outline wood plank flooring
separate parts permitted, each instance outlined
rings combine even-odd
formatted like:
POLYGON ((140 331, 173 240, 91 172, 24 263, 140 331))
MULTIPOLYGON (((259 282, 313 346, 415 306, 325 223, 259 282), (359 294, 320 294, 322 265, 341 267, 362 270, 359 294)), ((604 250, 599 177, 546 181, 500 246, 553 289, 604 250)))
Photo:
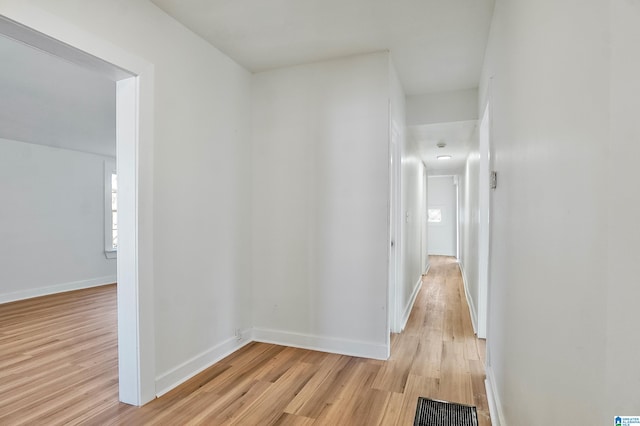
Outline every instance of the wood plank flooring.
POLYGON ((387 361, 378 361, 259 343, 251 343, 167 394, 140 408, 128 406, 117 402, 117 351, 115 285, 0 305, 0 425, 42 424, 139 425, 399 425, 412 425, 417 399, 422 396, 478 406, 480 426, 490 426, 484 383, 484 344, 473 335, 459 269, 453 258, 431 257, 431 271, 425 279, 405 331, 392 337, 392 357, 387 361))
POLYGON ((74 421, 79 422, 91 415, 117 403, 118 392, 116 308, 116 285, 111 285, 90 289, 60 294, 0 305, 0 425, 37 424, 66 424, 74 421))

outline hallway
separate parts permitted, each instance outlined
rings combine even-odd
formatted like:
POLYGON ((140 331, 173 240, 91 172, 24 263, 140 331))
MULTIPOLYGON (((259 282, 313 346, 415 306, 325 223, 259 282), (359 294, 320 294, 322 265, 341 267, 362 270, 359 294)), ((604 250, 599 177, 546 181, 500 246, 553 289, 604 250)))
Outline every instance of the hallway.
MULTIPOLYGON (((49 312, 62 304, 62 299, 67 298, 72 302, 81 296, 82 303, 64 303, 64 318, 75 319, 76 341, 84 342, 82 348, 100 347, 99 360, 92 349, 86 356, 81 352, 69 355, 67 346, 50 344, 41 365, 29 367, 41 375, 48 371, 55 373, 70 362, 66 357, 81 359, 97 373, 83 378, 79 396, 67 393, 75 385, 70 381, 61 388, 58 380, 37 380, 38 386, 29 393, 23 391, 25 379, 5 383, 1 390, 3 395, 21 395, 16 403, 0 402, 0 418, 15 424, 45 421, 49 424, 133 424, 344 425, 412 425, 417 399, 421 396, 478 406, 479 426, 490 426, 484 383, 482 360, 485 345, 473 335, 458 265, 452 257, 431 257, 431 269, 424 281, 405 331, 393 337, 391 358, 387 362, 260 343, 251 343, 167 394, 140 408, 118 403, 115 390, 117 370, 116 334, 94 325, 95 320, 100 319, 115 327, 115 285, 94 290, 37 298, 36 309, 49 312), (39 407, 26 416, 21 407, 39 407)), ((34 341, 36 331, 61 326, 48 315, 31 315, 29 327, 13 340, 34 341)), ((26 301, 4 306, 6 313, 19 308, 27 312, 35 303, 26 301)), ((17 347, 5 341, 3 362, 12 364, 8 350, 17 347)), ((16 321, 6 314, 0 322, 3 330, 16 321)))
MULTIPOLYGON (((406 385, 403 391, 405 404, 414 404, 418 396, 477 406, 479 426, 491 426, 484 382, 485 341, 474 336, 460 270, 454 257, 430 256, 431 266, 427 276, 423 278, 422 288, 418 295, 406 327, 402 334, 394 335, 391 358, 388 363, 406 364, 397 370, 398 374, 406 378, 406 385)), ((403 410, 402 425, 409 424, 408 408, 403 410)))

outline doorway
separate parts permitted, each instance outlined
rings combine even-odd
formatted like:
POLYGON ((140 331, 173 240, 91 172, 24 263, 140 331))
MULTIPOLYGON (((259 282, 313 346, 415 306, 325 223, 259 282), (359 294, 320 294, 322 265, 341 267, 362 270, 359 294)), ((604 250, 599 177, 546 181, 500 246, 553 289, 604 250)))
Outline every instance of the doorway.
POLYGON ((37 27, 45 25, 36 13, 23 12, 19 22, 0 16, 0 35, 48 53, 54 56, 101 74, 116 83, 116 130, 118 189, 118 243, 117 274, 119 401, 134 405, 142 405, 155 397, 155 380, 152 277, 151 202, 147 199, 152 189, 152 170, 151 165, 153 116, 152 112, 153 80, 153 70, 151 65, 127 52, 123 52, 63 23, 52 23, 40 32, 37 27), (139 190, 144 183, 145 193, 139 190))
POLYGON ((428 176, 428 203, 427 212, 428 234, 428 245, 429 255, 452 256, 457 258, 458 248, 458 209, 457 176, 428 176))

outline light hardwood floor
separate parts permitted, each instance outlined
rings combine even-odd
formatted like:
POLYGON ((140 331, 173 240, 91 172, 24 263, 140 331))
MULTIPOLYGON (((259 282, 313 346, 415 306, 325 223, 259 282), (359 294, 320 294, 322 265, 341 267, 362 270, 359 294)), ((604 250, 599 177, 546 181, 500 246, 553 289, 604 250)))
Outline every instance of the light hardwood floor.
POLYGON ((402 334, 392 336, 392 357, 387 361, 377 361, 259 343, 251 343, 174 390, 141 408, 131 407, 117 402, 117 356, 115 286, 108 286, 8 304, 0 305, 0 425, 37 424, 123 424, 128 425, 149 424, 172 425, 193 424, 216 425, 226 424, 251 425, 412 425, 417 399, 422 396, 474 405, 478 408, 480 426, 490 426, 483 374, 484 344, 473 335, 459 269, 453 258, 432 257, 430 274, 425 278, 406 328, 402 334))

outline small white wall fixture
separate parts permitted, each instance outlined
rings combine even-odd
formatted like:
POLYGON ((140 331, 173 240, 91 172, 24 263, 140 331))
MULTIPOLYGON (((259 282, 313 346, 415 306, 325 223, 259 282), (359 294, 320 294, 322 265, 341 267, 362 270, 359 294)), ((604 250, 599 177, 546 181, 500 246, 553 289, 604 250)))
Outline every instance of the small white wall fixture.
POLYGON ((19 3, 0 7, 0 35, 9 38, 94 71, 116 82, 117 169, 119 182, 119 242, 117 262, 118 344, 119 372, 119 401, 134 405, 142 405, 155 397, 155 365, 153 320, 151 211, 152 165, 153 117, 153 66, 145 61, 119 49, 34 8, 19 3), (142 181, 145 186, 145 194, 141 193, 139 189, 142 181), (140 160, 144 154, 145 162, 140 160))

